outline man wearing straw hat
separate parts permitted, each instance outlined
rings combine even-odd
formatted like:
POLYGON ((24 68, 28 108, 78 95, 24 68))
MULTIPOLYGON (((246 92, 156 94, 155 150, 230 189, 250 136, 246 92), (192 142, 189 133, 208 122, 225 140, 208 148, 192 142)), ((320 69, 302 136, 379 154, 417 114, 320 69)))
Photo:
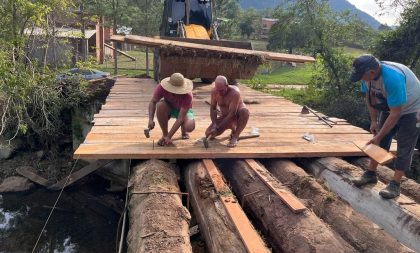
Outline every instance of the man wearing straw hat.
POLYGON ((192 132, 195 128, 195 124, 194 115, 192 109, 192 97, 193 83, 191 80, 187 79, 180 73, 175 73, 170 76, 162 80, 155 90, 152 98, 149 104, 149 119, 148 128, 153 129, 155 125, 154 118, 155 113, 162 131, 162 136, 157 145, 165 146, 171 144, 171 139, 176 132, 181 126, 182 139, 188 139, 189 137, 188 133, 192 132), (177 119, 168 133, 168 123, 170 118, 174 118, 177 119))

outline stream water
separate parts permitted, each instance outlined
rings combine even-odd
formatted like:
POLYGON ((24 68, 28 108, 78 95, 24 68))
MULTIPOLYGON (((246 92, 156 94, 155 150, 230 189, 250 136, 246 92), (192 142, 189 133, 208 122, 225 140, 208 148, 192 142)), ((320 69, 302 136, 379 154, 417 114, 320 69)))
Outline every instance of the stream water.
MULTIPOLYGON (((120 214, 104 206, 100 202, 91 200, 102 194, 107 194, 105 190, 105 183, 95 179, 94 183, 86 183, 80 186, 71 187, 63 192, 59 202, 44 231, 34 252, 65 253, 79 252, 99 253, 115 252, 117 227, 120 214)), ((21 194, 6 194, 0 195, 0 253, 31 252, 42 228, 59 193, 39 188, 29 193, 21 194)))

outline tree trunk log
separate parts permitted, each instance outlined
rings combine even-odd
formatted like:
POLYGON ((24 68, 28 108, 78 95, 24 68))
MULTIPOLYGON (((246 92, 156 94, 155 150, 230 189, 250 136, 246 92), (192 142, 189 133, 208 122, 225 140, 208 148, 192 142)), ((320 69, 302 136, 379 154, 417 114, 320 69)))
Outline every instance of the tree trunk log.
POLYGON ((202 234, 206 241, 206 245, 210 253, 211 252, 220 252, 239 253, 246 252, 246 249, 221 202, 207 173, 201 163, 202 162, 192 162, 187 166, 184 174, 185 176, 185 183, 190 195, 191 203, 202 234))
POLYGON ((157 160, 149 160, 134 167, 130 180, 131 190, 130 188, 129 214, 130 226, 127 239, 128 245, 128 252, 179 252, 181 253, 192 252, 189 236, 189 221, 191 217, 187 209, 182 205, 181 196, 177 194, 165 193, 160 192, 171 192, 176 193, 180 191, 174 169, 170 164, 157 160))
POLYGON ((419 235, 420 227, 420 205, 404 195, 401 195, 395 199, 385 200, 379 195, 379 191, 386 187, 381 181, 374 185, 367 186, 360 188, 354 187, 350 179, 362 175, 362 169, 347 162, 341 159, 333 157, 325 157, 327 158, 309 159, 301 159, 297 161, 302 164, 303 168, 323 181, 328 188, 350 204, 355 210, 366 216, 403 244, 412 249, 420 252, 420 239, 419 235))
MULTIPOLYGON (((420 184, 413 180, 406 178, 408 179, 402 181, 401 184, 401 191, 406 195, 412 198, 418 203, 420 203, 420 184)), ((383 181, 386 183, 388 183, 393 179, 394 171, 388 167, 386 166, 378 165, 377 172, 378 177, 383 181)), ((366 170, 367 169, 369 168, 370 159, 368 158, 359 158, 351 160, 351 164, 352 163, 366 170)))
MULTIPOLYGON (((357 251, 353 248, 338 235, 331 230, 313 213, 309 210, 299 214, 294 214, 259 178, 247 165, 244 161, 234 161, 230 163, 223 164, 223 171, 237 196, 241 199, 242 207, 252 215, 262 231, 268 237, 268 241, 275 252, 332 252, 355 252, 357 251)), ((277 186, 280 187, 280 183, 276 182, 277 186)), ((266 171, 263 173, 270 173, 266 171)))
POLYGON ((303 199, 308 199, 311 203, 311 208, 317 216, 327 223, 351 245, 360 252, 373 253, 413 252, 401 244, 395 239, 364 216, 353 210, 351 206, 338 197, 333 193, 323 188, 314 178, 309 176, 304 170, 289 160, 270 160, 266 162, 268 170, 284 184, 288 185, 296 196, 303 199))

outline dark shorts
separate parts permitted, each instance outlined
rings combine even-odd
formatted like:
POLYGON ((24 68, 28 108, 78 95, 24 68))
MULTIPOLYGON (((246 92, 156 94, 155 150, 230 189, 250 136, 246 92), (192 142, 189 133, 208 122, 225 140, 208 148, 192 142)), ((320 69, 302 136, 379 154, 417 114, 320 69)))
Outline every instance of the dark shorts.
MULTIPOLYGON (((380 144, 381 147, 389 151, 392 141, 395 136, 397 140, 397 153, 396 158, 394 162, 395 169, 402 170, 406 172, 410 170, 413 155, 415 148, 420 132, 420 128, 416 127, 417 120, 416 117, 416 113, 409 113, 411 114, 402 115, 394 127, 382 140, 380 144)), ((381 112, 379 115, 379 127, 382 127, 389 114, 388 112, 381 112)))

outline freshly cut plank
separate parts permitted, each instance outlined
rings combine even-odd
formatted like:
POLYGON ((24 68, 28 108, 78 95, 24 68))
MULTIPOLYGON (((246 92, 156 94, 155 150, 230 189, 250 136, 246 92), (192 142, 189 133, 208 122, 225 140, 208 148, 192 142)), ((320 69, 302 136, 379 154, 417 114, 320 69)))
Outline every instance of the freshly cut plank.
POLYGON ((370 144, 366 145, 366 142, 354 142, 356 146, 360 148, 364 153, 377 162, 382 165, 386 164, 394 159, 394 155, 393 154, 378 146, 373 144, 370 144))
POLYGON ((279 61, 298 62, 313 62, 316 60, 312 57, 297 55, 287 54, 272 52, 259 51, 243 49, 223 47, 217 46, 207 45, 185 42, 176 41, 160 39, 134 35, 128 35, 124 36, 118 35, 111 36, 111 40, 129 43, 142 45, 150 47, 158 47, 162 46, 169 45, 187 48, 199 50, 206 50, 218 52, 225 52, 233 54, 255 55, 259 55, 263 56, 267 60, 279 61))
POLYGON ((295 213, 300 213, 306 210, 306 208, 294 195, 287 191, 280 189, 279 186, 278 181, 276 184, 276 181, 269 173, 266 169, 261 167, 254 159, 246 159, 245 161, 247 164, 263 182, 264 183, 278 196, 279 196, 282 201, 295 213))
POLYGON ((222 176, 220 172, 211 159, 203 159, 202 162, 207 173, 219 197, 236 229, 239 234, 241 239, 249 253, 269 252, 263 241, 254 228, 249 220, 236 200, 231 193, 229 188, 224 181, 222 176))

